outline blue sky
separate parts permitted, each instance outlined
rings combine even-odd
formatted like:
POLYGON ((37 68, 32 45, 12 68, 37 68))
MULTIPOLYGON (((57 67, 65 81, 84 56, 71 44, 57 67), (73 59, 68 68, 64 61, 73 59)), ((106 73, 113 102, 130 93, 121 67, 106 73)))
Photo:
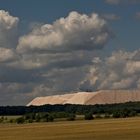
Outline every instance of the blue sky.
POLYGON ((0 105, 23 105, 28 103, 33 97, 67 93, 81 91, 88 89, 95 91, 105 89, 140 89, 140 38, 139 40, 140 34, 140 0, 68 0, 11 0, 0 0, 0 92, 0 105))

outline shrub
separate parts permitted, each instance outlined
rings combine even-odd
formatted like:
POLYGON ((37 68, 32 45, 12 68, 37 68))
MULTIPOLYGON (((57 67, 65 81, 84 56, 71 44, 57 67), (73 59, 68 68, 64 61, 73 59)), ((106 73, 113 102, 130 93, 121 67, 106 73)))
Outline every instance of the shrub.
POLYGON ((34 120, 36 115, 35 113, 28 113, 30 114, 25 114, 24 118, 26 119, 24 120, 29 120, 30 119, 34 120))
POLYGON ((85 116, 85 120, 93 120, 94 118, 92 113, 86 113, 85 116))
POLYGON ((40 113, 39 114, 40 118, 42 119, 46 119, 47 121, 49 114, 50 113, 44 112, 40 113))
POLYGON ((54 118, 67 118, 68 117, 68 113, 64 112, 53 112, 52 114, 54 118))
POLYGON ((69 114, 67 120, 70 121, 74 121, 76 117, 76 115, 74 114, 69 114))
POLYGON ((34 120, 30 119, 29 118, 28 123, 33 123, 33 121, 34 120))
POLYGON ((2 116, 0 119, 0 123, 2 123, 4 121, 4 117, 2 116))
POLYGON ((25 122, 25 119, 22 117, 20 117, 16 119, 16 123, 18 124, 21 124, 25 122))
POLYGON ((137 112, 136 111, 132 111, 129 113, 129 117, 132 117, 137 116, 137 112))
POLYGON ((48 117, 48 122, 53 122, 54 120, 54 118, 50 113, 48 117))
POLYGON ((14 123, 16 121, 14 119, 10 119, 9 122, 10 123, 14 123))
POLYGON ((38 122, 42 121, 41 120, 40 114, 38 112, 35 117, 35 121, 38 122))
POLYGON ((121 116, 120 112, 119 111, 115 111, 115 113, 114 111, 112 117, 115 118, 120 118, 121 116))

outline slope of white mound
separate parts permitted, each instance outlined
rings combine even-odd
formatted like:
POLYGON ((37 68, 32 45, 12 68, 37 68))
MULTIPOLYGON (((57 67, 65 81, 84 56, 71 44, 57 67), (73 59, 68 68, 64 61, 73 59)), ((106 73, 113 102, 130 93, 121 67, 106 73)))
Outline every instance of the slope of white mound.
POLYGON ((91 92, 81 92, 69 94, 59 95, 50 96, 42 97, 38 97, 32 100, 27 106, 34 105, 34 106, 38 106, 48 104, 54 105, 55 104, 76 104, 87 105, 104 104, 111 104, 118 103, 133 102, 140 101, 140 90, 101 90, 103 91, 91 92))

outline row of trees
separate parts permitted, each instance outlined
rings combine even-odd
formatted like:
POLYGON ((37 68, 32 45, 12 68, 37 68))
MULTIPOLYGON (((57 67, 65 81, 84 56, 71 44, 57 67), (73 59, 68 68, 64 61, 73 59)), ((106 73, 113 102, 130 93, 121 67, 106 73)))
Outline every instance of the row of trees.
POLYGON ((108 114, 113 114, 113 112, 120 111, 124 111, 122 110, 127 109, 131 111, 135 111, 136 113, 140 113, 140 102, 136 102, 134 103, 131 102, 127 103, 120 104, 104 105, 72 105, 68 104, 64 105, 53 105, 35 106, 28 106, 30 107, 22 106, 12 106, 0 107, 0 116, 11 115, 24 115, 30 113, 46 112, 50 113, 57 112, 65 112, 71 114, 85 114, 89 112, 91 112, 93 114, 103 114, 107 113, 108 114))
MULTIPOLYGON (((19 123, 17 124, 25 123, 42 122, 53 122, 55 120, 59 120, 63 118, 64 120, 73 121, 78 118, 76 117, 77 115, 73 113, 59 112, 48 113, 46 112, 41 112, 37 113, 29 113, 17 118, 9 119, 9 121, 7 117, 1 117, 0 119, 0 123, 8 122, 11 123, 19 123)), ((105 118, 123 118, 136 116, 138 115, 136 111, 131 111, 127 109, 122 110, 124 111, 120 110, 115 111, 111 114, 93 114, 92 112, 86 113, 84 114, 82 119, 89 120, 105 118)))

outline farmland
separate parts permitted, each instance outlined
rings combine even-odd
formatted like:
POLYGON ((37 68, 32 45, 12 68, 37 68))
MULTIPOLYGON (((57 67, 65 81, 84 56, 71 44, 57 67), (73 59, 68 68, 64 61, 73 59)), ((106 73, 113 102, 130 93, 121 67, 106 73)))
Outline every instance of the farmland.
POLYGON ((84 139, 90 140, 94 140, 92 139, 99 140, 139 140, 140 138, 140 118, 138 117, 132 117, 134 118, 129 118, 109 119, 98 119, 90 121, 83 121, 85 120, 77 121, 72 121, 52 122, 41 123, 23 124, 1 124, 0 127, 0 140, 86 140, 84 139))

